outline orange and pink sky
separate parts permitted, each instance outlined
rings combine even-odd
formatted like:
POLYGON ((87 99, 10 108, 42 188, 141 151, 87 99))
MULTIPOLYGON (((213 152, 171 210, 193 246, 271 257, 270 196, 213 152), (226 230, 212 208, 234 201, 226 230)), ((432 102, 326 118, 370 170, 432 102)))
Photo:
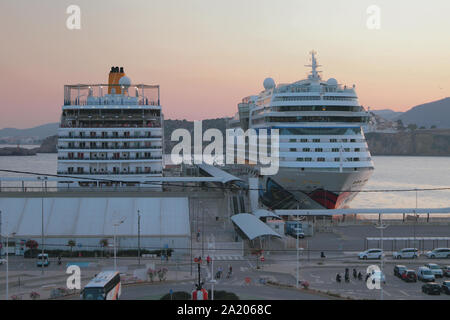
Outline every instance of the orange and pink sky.
POLYGON ((1 23, 0 78, 0 128, 9 127, 25 128, 59 120, 63 98, 63 85, 81 83, 105 83, 111 66, 122 66, 134 83, 160 84, 161 88, 161 101, 166 119, 205 119, 233 115, 242 97, 260 92, 265 77, 273 77, 277 83, 293 82, 304 78, 309 71, 304 65, 309 63, 309 50, 316 49, 324 78, 334 77, 341 83, 350 85, 355 84, 361 104, 376 109, 390 108, 399 111, 404 111, 416 105, 450 96, 450 88, 450 0, 421 1, 391 0, 344 0, 340 1, 272 0, 70 0, 6 0, 0 2, 1 23), (81 8, 81 30, 66 29, 66 8, 73 3, 81 8), (371 4, 380 7, 380 30, 367 29, 366 22, 370 15, 366 11, 371 4))

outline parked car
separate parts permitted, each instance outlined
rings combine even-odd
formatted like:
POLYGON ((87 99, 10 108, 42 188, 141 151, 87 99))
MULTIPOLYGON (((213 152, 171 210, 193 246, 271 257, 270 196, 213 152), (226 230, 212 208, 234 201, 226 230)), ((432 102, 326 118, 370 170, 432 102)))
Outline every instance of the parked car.
POLYGON ((358 258, 366 260, 367 259, 381 259, 382 256, 384 256, 383 250, 379 249, 369 249, 365 251, 359 253, 358 258))
POLYGON ((406 272, 402 273, 401 278, 403 280, 407 282, 417 282, 417 276, 414 270, 407 270, 406 272))
POLYGON ((450 294, 450 281, 444 281, 441 287, 441 291, 446 294, 450 294))
POLYGON ((394 268, 394 275, 400 278, 401 278, 402 274, 407 271, 407 267, 403 265, 396 265, 394 268))
POLYGON ((427 257, 432 259, 437 258, 450 258, 450 248, 437 248, 433 250, 426 253, 426 255, 427 257))
POLYGON ((418 257, 419 256, 418 249, 414 248, 405 248, 393 253, 393 258, 396 259, 414 259, 418 257))
POLYGON ((433 282, 435 281, 435 277, 434 275, 428 267, 421 267, 418 269, 417 276, 418 280, 420 280, 424 282, 433 282))
POLYGON ((427 294, 436 295, 440 295, 441 291, 441 287, 438 283, 432 282, 430 283, 429 283, 422 285, 422 292, 427 294))
POLYGON ((1 265, 7 262, 7 260, 2 258, 0 258, 0 265, 1 265))
POLYGON ((41 266, 47 267, 49 264, 48 254, 44 254, 40 253, 42 254, 38 254, 36 265, 39 267, 43 267, 41 266))
POLYGON ((442 268, 444 276, 449 277, 450 277, 450 266, 445 266, 442 268))
POLYGON ((442 278, 443 276, 443 271, 439 265, 433 263, 429 263, 424 266, 427 267, 428 267, 434 275, 435 277, 439 277, 442 278))

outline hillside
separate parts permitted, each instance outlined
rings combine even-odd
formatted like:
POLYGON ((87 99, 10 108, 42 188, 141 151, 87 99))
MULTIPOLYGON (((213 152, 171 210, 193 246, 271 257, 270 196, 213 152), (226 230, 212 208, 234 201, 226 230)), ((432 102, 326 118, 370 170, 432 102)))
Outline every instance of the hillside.
POLYGON ((390 109, 385 109, 381 110, 370 110, 372 113, 378 116, 387 120, 391 120, 395 118, 396 118, 402 114, 404 113, 402 112, 400 112, 394 111, 390 109))
POLYGON ((38 143, 47 137, 57 134, 57 130, 59 125, 58 123, 50 123, 42 125, 31 128, 24 129, 10 128, 6 128, 0 129, 0 139, 2 143, 25 144, 34 143, 38 143))
POLYGON ((450 156, 450 129, 436 130, 419 130, 394 133, 379 133, 375 132, 367 133, 366 137, 369 148, 372 155, 421 156, 450 156))
POLYGON ((438 128, 450 128, 450 97, 440 100, 416 106, 412 108, 408 111, 403 113, 399 116, 394 118, 393 120, 397 120, 400 119, 406 125, 411 124, 415 124, 419 127, 424 126, 427 128, 429 128, 434 125, 438 128))

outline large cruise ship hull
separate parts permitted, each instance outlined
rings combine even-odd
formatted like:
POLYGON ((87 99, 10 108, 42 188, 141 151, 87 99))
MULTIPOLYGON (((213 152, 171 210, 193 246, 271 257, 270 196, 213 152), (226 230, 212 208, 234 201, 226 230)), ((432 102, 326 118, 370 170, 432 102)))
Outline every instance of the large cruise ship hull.
POLYGON ((273 176, 268 176, 260 178, 260 198, 263 204, 273 209, 290 209, 294 208, 305 209, 337 209, 345 207, 357 194, 365 185, 374 171, 370 168, 366 168, 355 171, 327 171, 322 169, 322 171, 302 171, 297 168, 280 168, 279 172, 273 176))

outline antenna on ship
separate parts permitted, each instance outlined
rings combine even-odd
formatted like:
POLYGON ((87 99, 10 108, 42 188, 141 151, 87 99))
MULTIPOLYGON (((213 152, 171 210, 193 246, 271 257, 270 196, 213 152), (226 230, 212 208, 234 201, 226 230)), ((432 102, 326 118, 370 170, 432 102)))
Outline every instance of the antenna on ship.
POLYGON ((319 74, 322 71, 318 71, 317 68, 321 66, 321 65, 318 64, 315 56, 317 53, 317 52, 313 50, 310 52, 311 56, 311 64, 309 65, 304 65, 312 68, 311 74, 307 77, 311 80, 320 80, 321 78, 319 74))

